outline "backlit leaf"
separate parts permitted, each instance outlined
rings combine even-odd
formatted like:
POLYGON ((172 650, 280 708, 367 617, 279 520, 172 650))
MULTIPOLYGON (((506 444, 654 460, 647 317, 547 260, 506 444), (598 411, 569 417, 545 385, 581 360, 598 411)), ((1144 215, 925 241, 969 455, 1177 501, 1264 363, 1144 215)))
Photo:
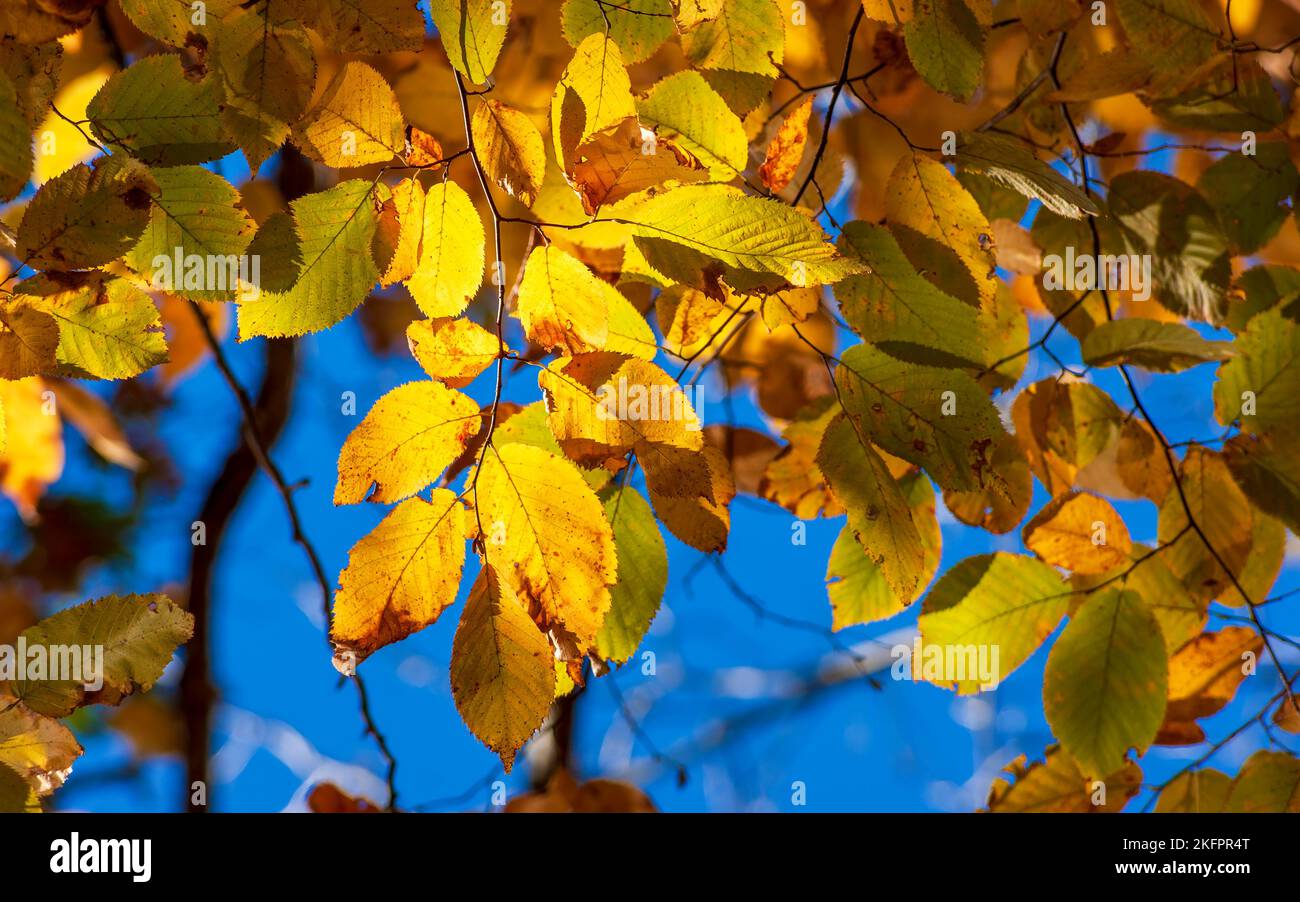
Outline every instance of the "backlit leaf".
POLYGON ((1094 594, 1076 611, 1049 655, 1044 680, 1044 702, 1046 717, 1055 735, 1086 776, 1098 779, 1122 767, 1131 747, 1143 754, 1154 739, 1164 714, 1168 672, 1167 653, 1161 632, 1150 610, 1135 592, 1110 589, 1094 594))
POLYGON ((526 613, 525 600, 518 597, 507 581, 500 578, 491 564, 485 564, 472 588, 453 642, 450 678, 455 705, 468 726, 481 741, 500 756, 507 773, 511 768, 516 752, 542 724, 554 697, 555 677, 549 640, 526 613))
POLYGON ((330 639, 336 649, 353 652, 357 664, 382 647, 398 641, 434 623, 455 600, 465 553, 464 507, 452 491, 435 488, 428 501, 420 497, 408 498, 392 510, 375 528, 350 549, 347 567, 339 575, 339 588, 335 594, 330 639))
POLYGON ((353 504, 366 500, 389 503, 409 497, 434 481, 461 452, 480 427, 478 406, 464 395, 431 380, 402 384, 381 397, 363 420, 351 433, 340 451, 334 504, 353 504))
POLYGON ((65 609, 23 632, 26 645, 103 646, 102 687, 87 687, 80 682, 53 680, 15 680, 12 686, 15 695, 32 711, 59 718, 86 704, 118 705, 130 693, 148 691, 162 674, 177 648, 191 637, 194 618, 164 595, 141 595, 109 596, 65 609))

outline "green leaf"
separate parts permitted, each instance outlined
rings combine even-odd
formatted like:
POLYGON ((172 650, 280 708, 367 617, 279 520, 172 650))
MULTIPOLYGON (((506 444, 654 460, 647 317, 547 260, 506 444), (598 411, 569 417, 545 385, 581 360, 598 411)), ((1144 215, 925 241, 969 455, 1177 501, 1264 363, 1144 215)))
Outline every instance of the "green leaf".
POLYGON ((203 10, 204 24, 195 24, 196 8, 186 0, 120 0, 121 9, 138 30, 176 48, 186 47, 191 37, 204 40, 211 36, 206 22, 216 23, 239 5, 241 0, 209 0, 203 10))
POLYGON ((1073 616, 1049 655, 1044 678, 1044 704, 1047 721, 1062 745, 1087 777, 1100 778, 1122 767, 1131 747, 1143 754, 1155 738, 1164 716, 1168 683, 1168 655, 1158 622, 1136 592, 1109 588, 1086 600, 1073 616))
POLYGON ((1291 438, 1276 439, 1270 436, 1253 437, 1239 434, 1225 444, 1223 450, 1224 458, 1235 480, 1247 497, 1262 511, 1283 520, 1293 533, 1300 535, 1300 456, 1295 455, 1291 438))
POLYGON ((1225 294, 1231 279, 1229 246, 1214 210, 1194 188, 1170 176, 1150 171, 1131 171, 1116 176, 1111 184, 1108 199, 1112 215, 1117 219, 1130 254, 1150 255, 1154 297, 1170 310, 1188 318, 1217 325, 1222 322, 1225 312, 1225 294))
POLYGON ((152 195, 157 193, 157 184, 144 166, 125 157, 100 158, 94 169, 80 164, 43 185, 28 205, 18 229, 16 255, 24 263, 38 269, 66 271, 91 268, 105 264, 126 253, 139 238, 149 219, 152 195))
POLYGON ((1187 86, 1177 95, 1151 104, 1152 111, 1162 119, 1176 126, 1197 131, 1268 132, 1281 124, 1285 116, 1280 100, 1269 76, 1250 55, 1225 53, 1208 62, 1187 79, 1187 86))
POLYGON ((1300 178, 1285 143, 1275 142, 1258 146, 1256 155, 1251 156, 1235 153, 1222 157, 1202 174, 1197 187, 1217 213, 1224 231, 1237 254, 1251 253, 1262 247, 1275 236, 1291 212, 1288 201, 1300 186, 1300 178))
POLYGON ((174 47, 186 47, 192 37, 198 42, 212 38, 207 23, 217 22, 239 4, 239 0, 209 0, 203 11, 203 22, 195 23, 196 9, 186 0, 120 0, 123 12, 135 27, 146 34, 174 47))
POLYGON ((1082 344, 1083 359, 1089 366, 1104 367, 1131 364, 1161 373, 1175 373, 1205 362, 1226 360, 1233 355, 1232 343, 1207 341, 1190 328, 1180 323, 1167 323, 1144 319, 1123 319, 1103 323, 1091 332, 1082 344))
POLYGON ((938 569, 942 539, 936 515, 936 501, 933 487, 921 473, 910 473, 899 479, 897 485, 909 507, 919 535, 923 556, 918 579, 912 592, 900 595, 891 588, 880 566, 865 552, 862 544, 855 538, 852 526, 848 524, 842 529, 831 551, 826 574, 827 589, 832 609, 832 630, 839 630, 851 626, 884 620, 904 610, 920 596, 938 569))
POLYGON ((723 0, 719 14, 682 35, 682 46, 689 61, 737 114, 742 116, 758 106, 769 93, 778 73, 775 65, 784 62, 785 29, 783 12, 776 0, 723 0))
POLYGON ((125 280, 109 278, 97 273, 74 279, 69 285, 41 277, 19 284, 18 292, 27 292, 33 306, 48 313, 58 323, 59 337, 56 357, 60 374, 85 378, 122 379, 132 377, 166 360, 167 346, 158 309, 150 297, 125 280))
POLYGON ((982 174, 996 182, 1014 190, 1027 198, 1041 201, 1046 208, 1059 215, 1074 219, 1089 215, 1098 215, 1100 211, 1096 203, 1064 176, 1040 160, 1023 144, 1012 139, 979 132, 962 132, 959 137, 957 163, 963 170, 982 174))
POLYGON ((1157 75, 1156 92, 1179 85, 1188 79, 1215 51, 1220 35, 1197 0, 1116 0, 1115 5, 1120 23, 1132 46, 1141 48, 1157 75))
MULTIPOLYGON (((959 656, 964 649, 997 648, 997 683, 1003 680, 1028 659, 1059 624, 1066 612, 1072 592, 1054 568, 1030 557, 999 552, 965 558, 943 574, 925 599, 918 622, 923 646, 938 646, 959 656)), ((960 680, 953 673, 938 683, 964 695, 982 691, 980 675, 968 673, 960 680)))
POLYGON ((659 136, 676 142, 699 159, 709 170, 713 180, 726 182, 743 172, 747 165, 748 143, 743 124, 722 98, 697 71, 682 71, 669 76, 656 83, 645 97, 636 103, 642 125, 652 128, 659 136))
POLYGON ((511 0, 430 0, 430 12, 448 59, 454 68, 476 84, 487 83, 504 43, 511 10, 511 0))
POLYGON ((594 0, 565 0, 561 20, 565 39, 576 49, 589 35, 606 32, 619 48, 625 62, 631 64, 640 62, 650 57, 674 32, 673 10, 668 0, 626 0, 617 4, 599 3, 594 0))
POLYGON ((1237 277, 1234 295, 1244 295, 1244 300, 1238 300, 1229 306, 1226 326, 1238 335, 1245 330, 1250 320, 1257 314, 1274 307, 1282 307, 1284 315, 1296 320, 1297 314, 1286 307, 1300 292, 1300 269, 1281 265, 1260 265, 1251 268, 1237 277))
POLYGON ((918 0, 913 18, 903 26, 908 54, 917 71, 930 86, 964 103, 972 97, 982 83, 984 63, 984 33, 975 16, 962 0, 918 0))
POLYGON ((681 186, 648 199, 620 216, 619 222, 631 224, 637 246, 656 267, 681 282, 698 287, 722 266, 721 277, 736 291, 777 290, 792 286, 803 287, 833 283, 864 269, 860 263, 842 255, 830 244, 816 222, 779 201, 755 197, 721 186, 681 186))
MULTIPOLYGON (((1202 632, 1208 618, 1206 600, 1197 597, 1184 586, 1166 563, 1164 551, 1153 555, 1150 547, 1135 543, 1128 561, 1111 571, 1093 576, 1075 574, 1071 581, 1082 592, 1088 591, 1104 583, 1109 586, 1114 581, 1120 581, 1124 587, 1136 593, 1144 600, 1159 624, 1168 650, 1175 651, 1202 632)), ((1177 541, 1196 542, 1195 536, 1190 534, 1177 541)))
MULTIPOLYGON (((345 318, 363 301, 380 276, 369 250, 377 222, 372 197, 373 184, 364 180, 349 180, 324 191, 308 195, 292 202, 297 259, 302 262, 292 287, 279 292, 263 289, 259 298, 239 304, 239 328, 241 340, 254 336, 281 337, 322 330, 345 318)), ((249 253, 256 252, 266 224, 250 246, 249 253)), ((274 255, 284 258, 286 248, 274 255)))
POLYGON ((858 221, 846 224, 837 243, 841 250, 863 261, 867 272, 844 279, 833 289, 843 318, 866 341, 898 359, 934 366, 980 370, 1004 356, 999 348, 991 345, 997 324, 981 310, 947 294, 919 274, 889 230, 883 226, 858 221))
POLYGON ((1230 787, 1224 810, 1233 813, 1300 813, 1300 759, 1281 751, 1261 750, 1254 753, 1244 764, 1230 787))
POLYGON ((18 680, 13 683, 14 694, 33 711, 53 717, 63 717, 85 704, 117 705, 131 693, 148 691, 162 675, 177 648, 192 636, 194 618, 162 594, 109 596, 68 608, 27 629, 22 635, 29 649, 38 646, 83 646, 102 647, 103 687, 87 688, 80 681, 41 679, 18 680))
POLYGON ((611 489, 604 499, 604 514, 612 526, 617 557, 617 582, 610 588, 611 606, 596 637, 596 649, 603 658, 619 663, 626 663, 638 648, 661 604, 668 578, 668 561, 666 547, 650 506, 640 493, 631 488, 611 489))
POLYGON ((910 506, 880 455, 858 431, 853 421, 842 415, 832 421, 823 438, 816 461, 836 497, 847 510, 849 528, 865 553, 880 570, 891 591, 898 597, 913 598, 918 589, 925 570, 925 549, 910 506))
MULTIPOLYGON (((969 375, 956 371, 902 362, 865 343, 851 348, 843 354, 835 375, 847 413, 859 422, 863 434, 886 451, 924 468, 942 488, 958 491, 976 491, 988 485, 1000 486, 1005 478, 991 464, 995 446, 1013 443, 988 395, 969 375)), ((1013 448, 1013 456, 1022 456, 1013 448)))
POLYGON ((1234 343, 1237 356, 1220 366, 1214 392, 1216 416, 1225 425, 1240 421, 1242 429, 1255 435, 1296 436, 1300 429, 1300 326, 1275 309, 1252 318, 1246 331, 1234 343))
POLYGON ((272 12, 281 12, 278 3, 267 3, 264 8, 254 8, 235 18, 221 23, 211 47, 211 64, 221 81, 223 97, 221 115, 224 128, 242 149, 252 171, 256 172, 263 162, 281 146, 289 134, 291 125, 307 110, 316 80, 316 61, 310 38, 304 27, 293 19, 273 17, 272 12))
MULTIPOLYGON (((149 222, 139 242, 127 256, 127 262, 133 269, 151 279, 153 286, 194 300, 228 300, 234 298, 237 288, 238 258, 249 245, 255 230, 254 221, 241 206, 238 192, 223 178, 199 166, 179 166, 153 170, 152 174, 159 187, 149 222), (185 276, 187 267, 176 268, 177 254, 183 261, 203 269, 199 287, 187 288, 185 276), (208 281, 210 273, 217 284, 208 281)), ((245 264, 245 272, 251 276, 251 265, 245 264)))
POLYGON ((223 131, 220 106, 220 90, 217 80, 210 77, 196 83, 185 76, 179 56, 165 54, 142 58, 107 81, 86 108, 92 132, 104 144, 121 148, 147 163, 165 165, 204 163, 218 159, 234 150, 223 131))

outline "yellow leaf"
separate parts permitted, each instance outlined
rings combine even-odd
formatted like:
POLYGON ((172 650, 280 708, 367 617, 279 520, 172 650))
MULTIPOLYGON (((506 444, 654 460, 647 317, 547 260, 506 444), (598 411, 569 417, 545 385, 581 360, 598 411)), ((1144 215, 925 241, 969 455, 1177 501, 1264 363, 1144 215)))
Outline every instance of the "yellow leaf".
POLYGON ((371 66, 358 62, 349 62, 337 71, 319 100, 294 127, 294 140, 309 157, 332 167, 341 168, 388 162, 405 148, 405 124, 395 95, 384 77, 371 66))
POLYGON ((123 155, 99 159, 93 169, 82 163, 42 186, 25 210, 18 232, 16 255, 24 263, 34 268, 66 271, 99 266, 125 254, 140 236, 148 222, 152 195, 158 194, 158 187, 142 164, 123 155))
POLYGON ((546 156, 544 143, 538 128, 528 116, 495 100, 487 100, 476 109, 471 124, 471 129, 479 159, 489 177, 501 188, 527 206, 532 206, 536 200, 544 182, 546 170, 546 156))
POLYGON ((519 293, 517 311, 528 339, 550 350, 559 350, 569 355, 604 349, 609 332, 609 310, 614 296, 622 297, 613 286, 599 279, 578 260, 556 247, 549 246, 533 250, 529 257, 519 293))
POLYGON ((477 502, 487 553, 503 582, 526 604, 538 606, 545 627, 562 632, 569 643, 568 655, 573 658, 592 646, 610 604, 610 588, 617 580, 617 565, 613 534, 600 502, 574 465, 541 449, 520 443, 488 448, 481 470, 475 475, 477 502))
POLYGON ((452 491, 435 488, 428 502, 418 496, 402 502, 351 549, 347 567, 341 572, 335 597, 330 637, 335 649, 353 652, 357 664, 378 649, 398 641, 434 623, 445 609, 455 602, 465 555, 464 507, 452 491))
POLYGON ((341 53, 375 54, 399 50, 418 51, 424 43, 425 27, 423 14, 417 4, 411 0, 310 0, 309 7, 314 15, 310 22, 333 49, 341 53))
POLYGON ((993 303, 998 282, 995 276, 996 258, 992 240, 992 228, 974 199, 943 164, 920 154, 907 154, 898 162, 886 187, 886 213, 891 230, 913 264, 937 285, 953 296, 979 307, 993 303))
POLYGON ((71 731, 56 719, 32 712, 11 696, 0 692, 0 765, 9 767, 23 777, 39 796, 46 796, 61 786, 83 750, 71 731))
POLYGON ((808 138, 808 123, 814 97, 810 96, 788 113, 774 138, 768 147, 765 159, 759 171, 763 182, 772 193, 779 193, 789 185, 802 159, 808 138))
POLYGON ((833 492, 847 510, 849 527, 864 553, 879 568, 891 590, 896 596, 913 599, 925 569, 924 544, 910 504, 874 447, 847 416, 839 415, 828 425, 817 459, 818 465, 828 478, 833 492))
POLYGON ((408 279, 413 275, 419 262, 425 226, 426 192, 417 179, 405 179, 392 188, 392 199, 386 203, 378 218, 378 237, 391 247, 391 255, 380 279, 380 284, 386 287, 408 279))
POLYGON ((573 165, 575 151, 597 134, 615 128, 636 115, 630 80, 617 45, 603 33, 594 33, 585 38, 579 46, 557 85, 551 104, 552 133, 556 157, 562 169, 567 170, 573 165))
POLYGON ((844 508, 830 491, 824 475, 816 464, 816 456, 828 425, 839 412, 839 407, 830 396, 813 403, 785 427, 782 436, 788 444, 768 465, 759 486, 761 496, 782 506, 803 521, 821 516, 832 517, 845 513, 844 508))
POLYGON ((1093 574, 1100 573, 1126 563, 1132 547, 1127 527, 1109 502, 1094 495, 1082 493, 1070 493, 1055 498, 1024 526, 1023 535, 1025 545, 1047 563, 1080 573, 1093 574))
POLYGON ((455 69, 477 84, 487 83, 504 43, 511 10, 511 0, 430 0, 430 11, 449 61, 455 69))
POLYGON ((1121 768, 1103 779, 1106 791, 1102 804, 1095 804, 1094 781, 1087 779, 1073 759, 1058 746, 1052 746, 1047 749, 1044 762, 1034 762, 1025 767, 1025 756, 1021 755, 1002 770, 1013 778, 1011 782, 1002 777, 993 781, 986 804, 989 812, 1033 813, 1111 813, 1120 811, 1128 801, 1140 791, 1142 783, 1142 770, 1133 762, 1125 761, 1121 768))
POLYGON ((539 375, 539 385, 546 395, 550 428, 567 457, 584 466, 599 466, 623 456, 634 449, 653 466, 674 448, 697 452, 703 447, 702 425, 686 394, 669 375, 649 361, 607 353, 593 353, 555 361, 539 375))
POLYGON ((423 236, 419 262, 407 285, 418 306, 429 317, 455 316, 465 309, 482 284, 485 264, 485 238, 481 219, 468 195, 456 183, 448 181, 430 188, 425 199, 423 236))
POLYGON ((540 727, 555 695, 556 674, 552 662, 551 644, 525 611, 523 604, 506 582, 498 577, 491 564, 485 564, 472 588, 453 642, 450 675, 453 697, 463 720, 481 741, 500 756, 506 772, 510 772, 516 752, 540 727))
POLYGON ((59 327, 53 316, 35 306, 31 300, 19 297, 0 300, 0 379, 16 380, 31 376, 50 373, 57 366, 56 351, 59 341, 59 327))
POLYGON ((381 397, 364 419, 348 437, 340 452, 338 464, 339 477, 334 494, 334 504, 353 504, 366 500, 373 484, 375 490, 368 500, 387 504, 408 497, 433 482, 462 451, 481 426, 478 405, 466 396, 433 381, 402 384, 381 397))
POLYGON ((416 320, 407 327, 406 334, 411 354, 430 377, 452 388, 464 388, 497 359, 499 346, 497 337, 472 321, 465 319, 416 320))
POLYGON ((640 458, 646 471, 647 483, 655 513, 674 536, 691 547, 704 552, 721 552, 726 548, 730 525, 729 504, 735 495, 734 481, 725 455, 712 445, 706 445, 701 453, 682 451, 676 456, 677 462, 690 461, 691 475, 684 475, 680 465, 666 471, 660 469, 657 462, 666 458, 663 453, 640 458), (707 481, 701 483, 694 473, 702 462, 707 481))
POLYGON ((7 439, 0 460, 0 491, 12 499, 22 515, 29 519, 35 516, 36 505, 48 485, 54 483, 63 472, 64 450, 60 420, 45 398, 46 384, 37 376, 18 381, 0 381, 0 408, 3 412, 4 424, 3 433, 7 439))
POLYGON ((702 70, 705 77, 714 88, 738 114, 743 115, 756 107, 767 96, 778 73, 776 66, 784 61, 785 39, 785 17, 777 0, 723 0, 717 16, 684 34, 682 38, 683 49, 694 68, 702 70))

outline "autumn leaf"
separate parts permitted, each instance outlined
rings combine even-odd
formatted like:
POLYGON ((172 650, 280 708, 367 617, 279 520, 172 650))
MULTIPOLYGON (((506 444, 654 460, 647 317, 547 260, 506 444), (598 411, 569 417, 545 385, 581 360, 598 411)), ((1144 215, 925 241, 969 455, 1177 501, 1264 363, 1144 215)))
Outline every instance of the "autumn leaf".
POLYGON ((14 695, 33 712, 59 718, 86 704, 116 705, 132 693, 149 690, 162 675, 175 650, 189 639, 193 631, 193 617, 164 595, 141 595, 109 596, 62 610, 22 633, 27 646, 102 646, 102 686, 88 685, 72 680, 44 679, 18 679, 11 684, 14 695))
POLYGON ((339 454, 337 483, 334 494, 334 504, 352 504, 367 500, 386 503, 409 497, 434 481, 457 456, 480 427, 478 408, 469 398, 436 382, 422 381, 401 385, 381 397, 363 420, 348 437, 339 454))
POLYGON ((503 584, 520 598, 520 603, 539 606, 547 628, 563 632, 579 652, 592 647, 611 603, 610 588, 617 581, 617 554, 612 530, 595 495, 572 464, 541 449, 518 443, 487 450, 481 469, 475 474, 478 518, 483 525, 487 553, 503 584))
POLYGON ((415 320, 406 330, 407 341, 412 355, 430 377, 452 388, 464 388, 497 359, 499 350, 497 337, 471 321, 463 319, 415 320))
POLYGON ((464 508, 452 491, 435 488, 428 499, 413 497, 396 506, 373 530, 350 550, 348 564, 339 577, 339 587, 335 596, 330 638, 336 649, 353 653, 357 664, 378 649, 431 625, 455 599, 464 559, 465 539, 464 508))
POLYGON ((1112 506, 1102 498, 1086 493, 1071 493, 1059 496, 1047 504, 1024 526, 1023 535, 1025 545, 1047 563, 1080 573, 1101 573, 1127 562, 1132 546, 1127 527, 1112 506))
POLYGON ((765 160, 759 171, 764 184, 772 193, 779 193, 790 183, 801 161, 808 137, 808 122, 812 107, 813 98, 811 96, 788 113, 768 147, 765 160))
POLYGON ((525 205, 530 207, 536 201, 545 179, 546 155, 542 137, 536 126, 528 116, 498 101, 489 99, 477 107, 472 120, 472 135, 484 169, 498 186, 525 205))

